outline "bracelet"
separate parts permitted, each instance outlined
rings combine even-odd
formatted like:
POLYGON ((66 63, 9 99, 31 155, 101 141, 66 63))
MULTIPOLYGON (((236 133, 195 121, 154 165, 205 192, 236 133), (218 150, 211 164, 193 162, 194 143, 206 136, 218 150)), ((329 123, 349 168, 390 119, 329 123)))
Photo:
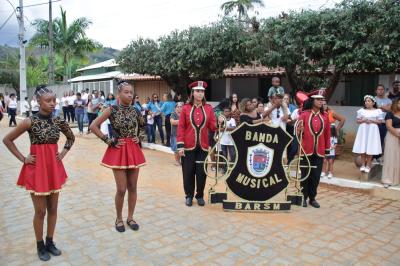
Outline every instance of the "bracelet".
POLYGON ((115 147, 117 145, 118 141, 118 140, 110 138, 107 136, 105 135, 100 139, 103 140, 103 143, 104 141, 107 145, 115 147))

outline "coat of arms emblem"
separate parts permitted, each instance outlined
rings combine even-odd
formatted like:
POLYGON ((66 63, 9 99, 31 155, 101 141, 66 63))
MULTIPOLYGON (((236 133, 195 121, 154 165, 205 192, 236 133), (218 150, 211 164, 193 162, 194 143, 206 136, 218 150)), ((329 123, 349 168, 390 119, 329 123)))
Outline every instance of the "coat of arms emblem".
POLYGON ((268 174, 271 168, 273 160, 274 154, 274 150, 268 147, 261 143, 259 144, 248 148, 247 155, 247 166, 248 170, 252 175, 252 176, 261 178, 268 174))

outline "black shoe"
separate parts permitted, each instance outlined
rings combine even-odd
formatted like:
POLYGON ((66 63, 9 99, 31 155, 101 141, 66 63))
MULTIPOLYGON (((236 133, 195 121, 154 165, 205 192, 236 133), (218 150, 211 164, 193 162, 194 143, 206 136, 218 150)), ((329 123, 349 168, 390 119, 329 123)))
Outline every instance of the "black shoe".
POLYGON ((307 204, 307 200, 305 199, 303 199, 302 207, 307 207, 308 205, 307 204))
POLYGON ((37 252, 39 259, 43 261, 47 261, 50 260, 50 256, 48 251, 47 251, 43 241, 44 240, 37 242, 37 252))
POLYGON ((189 197, 187 197, 186 200, 185 204, 187 205, 185 206, 191 207, 193 203, 193 198, 189 197))
POLYGON ((135 220, 131 219, 132 220, 127 220, 126 222, 127 224, 132 230, 137 231, 139 230, 139 226, 136 222, 135 220))
POLYGON ((125 232, 125 227, 123 221, 120 221, 116 220, 115 223, 115 228, 118 232, 123 233, 121 232, 125 232))
POLYGON ((205 204, 205 202, 203 198, 197 198, 197 202, 199 206, 204 206, 205 204))
POLYGON ((60 251, 62 250, 57 249, 54 242, 53 242, 52 238, 46 237, 46 250, 51 254, 54 256, 60 256, 62 252, 60 251))
POLYGON ((315 200, 310 200, 310 202, 309 202, 311 206, 313 206, 315 208, 320 208, 320 207, 319 203, 315 200))

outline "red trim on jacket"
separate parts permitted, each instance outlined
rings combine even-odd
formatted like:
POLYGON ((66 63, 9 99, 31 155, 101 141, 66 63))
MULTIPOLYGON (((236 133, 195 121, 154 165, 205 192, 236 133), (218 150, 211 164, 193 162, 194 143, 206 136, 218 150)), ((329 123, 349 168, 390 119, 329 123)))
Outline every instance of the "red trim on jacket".
POLYGON ((180 115, 179 122, 177 130, 177 150, 194 150, 198 145, 205 151, 207 151, 209 146, 208 139, 208 133, 210 129, 213 133, 216 129, 216 118, 212 106, 208 104, 200 105, 198 106, 190 104, 185 104, 180 115))
POLYGON ((305 154, 305 155, 309 156, 314 154, 320 157, 324 157, 325 155, 329 153, 330 145, 330 127, 328 117, 326 114, 322 114, 319 112, 315 113, 310 110, 306 110, 301 112, 299 119, 303 121, 304 129, 302 140, 302 144, 305 154))

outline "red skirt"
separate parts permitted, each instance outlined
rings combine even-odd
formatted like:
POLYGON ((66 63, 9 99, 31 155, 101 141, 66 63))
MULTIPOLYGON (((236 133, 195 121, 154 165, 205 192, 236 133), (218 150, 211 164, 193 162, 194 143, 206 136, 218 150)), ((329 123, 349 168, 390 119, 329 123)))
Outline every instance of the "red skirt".
POLYGON ((101 164, 106 167, 114 169, 126 169, 137 168, 146 164, 145 160, 144 155, 138 143, 133 142, 132 138, 124 138, 125 145, 121 146, 117 148, 110 146, 107 149, 102 160, 101 164))
POLYGON ((62 162, 57 160, 56 157, 58 150, 57 144, 33 144, 30 148, 30 154, 36 156, 36 161, 35 165, 29 164, 24 164, 21 170, 17 183, 18 186, 25 187, 26 190, 37 195, 47 195, 59 192, 66 181, 67 175, 62 162))

